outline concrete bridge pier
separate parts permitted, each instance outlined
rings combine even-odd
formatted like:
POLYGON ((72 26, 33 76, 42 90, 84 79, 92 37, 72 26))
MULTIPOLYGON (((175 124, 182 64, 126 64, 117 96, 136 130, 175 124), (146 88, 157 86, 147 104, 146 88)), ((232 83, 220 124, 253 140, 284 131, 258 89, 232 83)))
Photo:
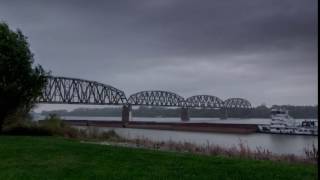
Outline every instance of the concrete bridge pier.
POLYGON ((221 113, 220 118, 221 119, 227 119, 228 117, 228 112, 227 108, 221 108, 220 111, 220 115, 221 113))
POLYGON ((181 112, 180 117, 181 117, 181 121, 189 121, 190 120, 188 110, 188 108, 181 108, 181 112))
POLYGON ((132 106, 130 105, 123 105, 122 112, 122 117, 123 127, 126 127, 127 123, 128 124, 132 117, 132 106))

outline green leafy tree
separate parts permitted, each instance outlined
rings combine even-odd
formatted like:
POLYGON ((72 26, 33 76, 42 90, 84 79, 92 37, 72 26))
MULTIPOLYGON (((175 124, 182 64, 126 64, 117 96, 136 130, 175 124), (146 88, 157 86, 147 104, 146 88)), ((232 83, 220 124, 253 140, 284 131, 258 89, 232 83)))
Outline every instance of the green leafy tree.
POLYGON ((45 76, 48 75, 47 74, 40 65, 33 65, 34 60, 33 55, 29 48, 29 43, 28 45, 27 39, 20 30, 14 31, 10 30, 10 29, 6 23, 0 22, 0 133, 2 129, 4 122, 10 115, 14 115, 16 113, 29 112, 33 106, 37 98, 41 94, 41 90, 45 84, 46 80, 45 76))

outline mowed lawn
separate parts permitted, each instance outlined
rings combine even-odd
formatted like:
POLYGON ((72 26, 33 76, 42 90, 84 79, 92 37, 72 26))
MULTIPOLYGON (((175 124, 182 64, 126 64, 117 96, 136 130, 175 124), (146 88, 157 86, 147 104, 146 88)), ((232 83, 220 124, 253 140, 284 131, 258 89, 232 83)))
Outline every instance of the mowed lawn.
POLYGON ((197 180, 202 179, 215 179, 219 180, 226 179, 250 179, 254 180, 267 179, 281 179, 296 180, 317 179, 316 167, 311 165, 291 164, 267 161, 261 161, 232 158, 206 156, 181 153, 165 152, 149 150, 107 146, 81 143, 75 140, 68 140, 56 137, 36 137, 14 136, 0 136, 0 180, 21 179, 25 180, 32 179, 37 179, 41 180, 50 179, 62 180, 69 179, 144 179, 148 180, 153 179, 193 179, 197 180))

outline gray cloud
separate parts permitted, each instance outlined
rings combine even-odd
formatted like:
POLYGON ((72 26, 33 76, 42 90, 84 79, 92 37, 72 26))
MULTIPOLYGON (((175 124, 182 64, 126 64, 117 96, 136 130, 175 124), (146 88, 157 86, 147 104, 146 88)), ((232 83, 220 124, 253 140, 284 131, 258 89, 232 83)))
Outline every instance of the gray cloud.
POLYGON ((68 76, 94 80, 115 86, 129 94, 146 89, 160 89, 174 91, 185 97, 196 94, 212 94, 224 99, 230 97, 243 97, 249 99, 255 106, 264 102, 269 105, 274 104, 317 104, 317 29, 317 1, 312 0, 308 1, 292 0, 218 1, 204 0, 200 1, 188 0, 149 0, 131 1, 127 0, 111 1, 97 1, 91 2, 82 0, 56 1, 42 1, 38 0, 24 1, 13 0, 9 1, 0 0, 0 18, 8 23, 13 28, 20 28, 28 37, 37 63, 41 64, 55 75, 68 76))

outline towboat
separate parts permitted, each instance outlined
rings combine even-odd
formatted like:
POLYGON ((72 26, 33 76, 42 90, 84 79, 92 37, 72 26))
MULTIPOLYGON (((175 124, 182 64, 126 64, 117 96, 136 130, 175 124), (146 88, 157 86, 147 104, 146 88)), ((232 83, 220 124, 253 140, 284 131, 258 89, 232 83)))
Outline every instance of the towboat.
POLYGON ((271 122, 270 124, 262 125, 258 125, 258 128, 259 132, 265 133, 284 134, 309 135, 313 135, 317 136, 318 134, 318 121, 310 120, 305 120, 300 123, 298 123, 291 117, 289 115, 288 111, 282 108, 277 108, 279 109, 272 109, 271 112, 271 122))

